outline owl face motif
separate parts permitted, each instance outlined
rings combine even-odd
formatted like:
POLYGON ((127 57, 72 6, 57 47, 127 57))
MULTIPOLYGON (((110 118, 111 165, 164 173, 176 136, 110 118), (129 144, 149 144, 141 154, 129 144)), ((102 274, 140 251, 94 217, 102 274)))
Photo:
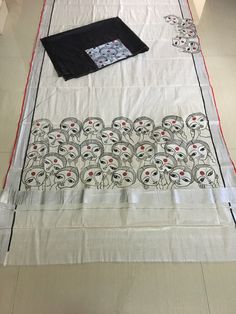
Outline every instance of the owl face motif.
POLYGON ((151 119, 145 116, 137 118, 134 122, 134 129, 137 135, 144 134, 148 134, 152 132, 154 128, 154 121, 151 119))
POLYGON ((210 151, 209 145, 206 142, 198 140, 196 141, 192 141, 187 144, 187 152, 191 160, 196 161, 202 161, 206 160, 210 151))
POLYGON ((118 130, 111 128, 107 127, 103 129, 97 134, 97 137, 101 140, 104 145, 111 145, 120 141, 122 137, 120 132, 118 130))
POLYGON ((133 151, 133 147, 130 143, 126 142, 117 142, 119 143, 115 143, 112 147, 112 153, 116 156, 118 156, 121 160, 126 161, 132 162, 131 161, 134 153, 133 151))
POLYGON ((111 47, 105 47, 100 50, 101 55, 108 58, 112 58, 116 56, 117 52, 117 50, 111 47))
POLYGON ((186 161, 187 156, 187 152, 186 149, 185 144, 178 140, 174 140, 172 141, 167 143, 164 148, 166 153, 172 156, 177 160, 182 161, 186 161))
POLYGON ((137 175, 140 182, 145 186, 155 186, 159 184, 160 178, 160 174, 157 168, 153 166, 144 166, 138 170, 138 175, 137 175))
POLYGON ((121 166, 121 162, 119 158, 116 156, 110 153, 106 153, 102 155, 99 160, 99 165, 101 169, 104 173, 111 173, 117 169, 117 168, 121 166))
POLYGON ((112 128, 119 130, 121 134, 130 134, 132 132, 133 128, 133 124, 131 120, 125 117, 116 117, 112 122, 112 128))
POLYGON ((81 173, 81 181, 88 187, 93 187, 91 186, 97 187, 102 183, 103 177, 102 170, 96 165, 92 166, 89 166, 84 168, 81 173))
POLYGON ((209 165, 197 165, 193 170, 194 180, 200 185, 198 186, 202 188, 209 187, 216 187, 218 184, 218 176, 215 171, 213 167, 209 165))
POLYGON ((96 63, 98 66, 99 67, 105 66, 108 60, 105 56, 100 56, 102 57, 98 57, 96 61, 96 63))
POLYGON ((79 173, 76 167, 64 167, 57 172, 55 176, 55 182, 58 188, 62 189, 67 188, 72 188, 76 186, 78 184, 79 180, 79 173))
POLYGON ((187 127, 192 130, 203 130, 208 128, 208 122, 206 116, 202 113, 194 113, 192 114, 191 114, 187 117, 186 122, 187 127))
POLYGON ((38 187, 42 186, 44 182, 46 179, 46 173, 43 167, 41 166, 35 166, 28 169, 24 172, 23 179, 23 183, 25 184, 26 188, 38 187))
POLYGON ((185 18, 187 19, 181 19, 181 23, 180 21, 179 25, 182 29, 183 28, 195 28, 195 26, 192 19, 191 19, 185 18))
POLYGON ((164 17, 165 21, 171 25, 176 25, 180 24, 181 20, 180 18, 174 15, 169 15, 164 17))
POLYGON ((83 130, 86 136, 91 135, 92 135, 96 134, 102 130, 105 126, 103 120, 101 118, 95 117, 90 117, 86 119, 85 119, 83 123, 83 130))
POLYGON ((158 153, 154 155, 153 161, 155 164, 157 169, 161 172, 167 173, 171 171, 173 168, 177 166, 177 162, 176 162, 175 158, 168 154, 162 153, 158 153))
POLYGON ((153 131, 151 136, 155 141, 156 143, 161 144, 159 145, 165 144, 170 141, 173 140, 174 137, 172 132, 171 131, 166 129, 162 127, 155 127, 153 131))
POLYGON ((112 181, 115 186, 119 188, 123 188, 128 187, 135 183, 136 179, 136 177, 135 173, 132 168, 128 167, 120 167, 112 173, 112 181))
POLYGON ((179 33, 181 37, 188 38, 195 38, 197 35, 196 30, 193 28, 182 28, 179 33))
POLYGON ((34 160, 43 158, 49 151, 49 148, 47 143, 41 141, 37 141, 31 144, 30 144, 28 149, 27 156, 28 159, 32 159, 34 160))
POLYGON ((135 145, 134 152, 135 150, 135 155, 139 160, 143 160, 150 159, 154 156, 156 148, 155 149, 155 145, 147 141, 143 141, 145 142, 141 142, 135 145))
POLYGON ((116 49, 120 49, 122 46, 120 41, 118 40, 114 40, 112 43, 112 45, 108 43, 107 46, 107 47, 111 47, 111 46, 115 48, 116 49))
POLYGON ((70 162, 73 161, 77 161, 80 155, 80 147, 72 142, 68 142, 68 143, 61 144, 58 148, 58 154, 62 155, 66 160, 70 162))
POLYGON ((182 36, 177 36, 173 38, 172 41, 172 45, 176 47, 183 47, 188 43, 188 39, 182 36))
POLYGON ((187 45, 188 46, 183 47, 183 52, 190 53, 198 53, 200 51, 200 47, 199 43, 198 43, 194 41, 189 41, 187 45))
POLYGON ((39 119, 35 121, 34 121, 32 126, 32 130, 31 132, 33 136, 38 137, 43 137, 47 135, 53 128, 52 123, 47 119, 39 119))
POLYGON ((96 48, 91 49, 93 50, 88 51, 89 56, 94 58, 94 59, 99 57, 100 55, 100 50, 97 46, 96 48))
POLYGON ((80 133, 82 129, 82 123, 78 119, 71 117, 70 117, 62 120, 60 124, 60 129, 67 132, 71 137, 78 136, 80 133))
POLYGON ((193 181, 192 178, 191 170, 190 169, 186 167, 178 166, 179 167, 175 167, 169 174, 170 181, 177 187, 185 187, 189 186, 192 182, 193 181))
POLYGON ((81 156, 83 161, 90 160, 90 161, 94 161, 96 160, 103 154, 104 150, 102 144, 97 140, 85 140, 81 145, 81 156))
POLYGON ((63 131, 60 129, 54 129, 48 133, 48 136, 49 146, 53 148, 57 148, 58 146, 67 142, 69 138, 67 132, 63 131))
POLYGON ((178 116, 170 115, 171 116, 166 116, 162 121, 162 126, 167 129, 174 133, 177 133, 183 130, 184 126, 184 122, 182 118, 178 116))
POLYGON ((44 156, 43 163, 44 169, 47 174, 54 174, 58 172, 61 169, 66 166, 66 159, 62 156, 56 153, 50 153, 44 156))

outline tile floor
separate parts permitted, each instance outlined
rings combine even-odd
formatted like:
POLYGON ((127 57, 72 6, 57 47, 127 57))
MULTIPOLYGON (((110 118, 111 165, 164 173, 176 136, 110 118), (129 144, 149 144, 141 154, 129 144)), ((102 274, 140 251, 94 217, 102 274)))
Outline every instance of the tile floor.
MULTIPOLYGON (((61 314, 111 314, 115 313, 124 314, 154 314, 195 314, 236 314, 236 263, 162 263, 100 264, 93 264, 70 266, 14 267, 0 267, 0 314, 50 314, 54 313, 61 314)), ((7 0, 9 14, 4 34, 0 39, 0 158, 1 162, 0 175, 1 183, 5 173, 13 144, 30 57, 43 0, 7 0)), ((235 117, 236 81, 235 75, 236 65, 236 44, 235 40, 236 24, 236 0, 207 0, 201 17, 198 23, 198 29, 220 112, 225 137, 233 160, 236 161, 236 143, 235 139, 236 129, 235 117)))

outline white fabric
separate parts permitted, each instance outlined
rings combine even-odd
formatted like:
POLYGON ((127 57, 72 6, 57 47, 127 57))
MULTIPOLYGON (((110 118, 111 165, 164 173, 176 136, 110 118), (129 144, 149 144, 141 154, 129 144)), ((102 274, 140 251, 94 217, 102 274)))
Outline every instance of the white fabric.
POLYGON ((4 209, 0 211, 1 225, 0 242, 3 248, 0 255, 3 261, 8 245, 13 213, 16 213, 10 247, 6 260, 6 264, 42 264, 114 261, 225 261, 236 259, 236 232, 229 204, 234 208, 236 201, 236 184, 234 171, 221 135, 212 93, 201 53, 191 54, 183 52, 172 45, 172 38, 176 36, 176 29, 165 21, 164 17, 173 14, 179 17, 191 18, 186 0, 135 0, 121 1, 91 0, 86 2, 77 0, 47 0, 39 35, 43 37, 52 34, 114 16, 118 16, 149 46, 150 51, 108 67, 91 75, 65 82, 62 78, 58 78, 51 62, 38 41, 26 99, 26 104, 15 157, 7 178, 6 188, 0 199, 4 209), (23 183, 18 191, 32 116, 34 120, 46 118, 59 128, 60 121, 67 117, 79 117, 83 120, 90 116, 101 117, 108 126, 115 117, 128 116, 133 122, 137 117, 146 116, 152 118, 158 126, 164 117, 170 115, 179 115, 185 120, 190 114, 205 111, 204 102, 213 140, 216 148, 216 155, 211 140, 207 139, 214 158, 218 157, 220 168, 216 161, 212 166, 219 176, 219 187, 202 189, 195 183, 189 188, 167 190, 143 189, 138 180, 134 186, 127 189, 115 189, 109 190, 85 189, 80 184, 76 189, 53 191, 25 190, 23 183))

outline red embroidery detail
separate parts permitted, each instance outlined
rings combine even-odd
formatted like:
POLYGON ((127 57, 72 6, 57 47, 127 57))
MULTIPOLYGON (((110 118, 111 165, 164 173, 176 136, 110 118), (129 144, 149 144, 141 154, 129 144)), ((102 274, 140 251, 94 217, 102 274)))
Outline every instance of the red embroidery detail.
POLYGON ((125 172, 124 171, 123 176, 127 176, 127 172, 125 172))
POLYGON ((179 151, 180 148, 179 147, 175 147, 175 150, 178 151, 179 151))
POLYGON ((93 172, 92 171, 88 173, 89 176, 93 176, 93 172))
POLYGON ((57 163, 59 161, 56 159, 54 159, 54 163, 57 163))
POLYGON ((125 151, 128 149, 126 147, 122 147, 122 150, 125 151))
POLYGON ((167 159, 163 159, 164 162, 166 163, 168 160, 167 159))
POLYGON ((185 174, 184 171, 181 171, 180 174, 182 176, 185 174))
POLYGON ((71 176, 71 173, 69 172, 68 171, 67 176, 71 176))
POLYGON ((151 174, 147 171, 144 173, 147 175, 151 174))
POLYGON ((114 161, 113 160, 112 158, 110 159, 109 160, 110 163, 114 161))
POLYGON ((34 176, 37 174, 34 172, 32 172, 31 175, 34 176))
POLYGON ((200 171, 200 175, 203 175, 201 176, 205 175, 205 172, 204 171, 200 171))

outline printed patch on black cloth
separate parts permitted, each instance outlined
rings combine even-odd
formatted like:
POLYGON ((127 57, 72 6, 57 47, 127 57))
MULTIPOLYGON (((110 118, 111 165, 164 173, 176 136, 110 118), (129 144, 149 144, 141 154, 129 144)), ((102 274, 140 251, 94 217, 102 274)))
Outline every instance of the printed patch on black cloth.
POLYGON ((116 117, 107 124, 99 117, 88 117, 82 121, 76 117, 68 117, 55 124, 44 118, 34 121, 32 126, 30 142, 26 155, 26 161, 22 180, 25 190, 60 190, 66 188, 92 188, 103 189, 126 188, 134 185, 149 189, 153 188, 163 190, 178 188, 215 188, 220 186, 219 171, 210 137, 207 117, 201 112, 190 113, 184 120, 181 116, 171 115, 165 116, 157 124, 150 117, 140 116, 133 120, 122 116, 116 117))
POLYGON ((143 53, 149 50, 148 46, 118 17, 116 17, 96 22, 46 37, 41 39, 41 41, 59 76, 67 80, 80 77, 101 70, 107 65, 124 60, 129 57, 133 57, 138 54, 143 53))
POLYGON ((94 62, 97 66, 99 68, 109 65, 123 59, 125 59, 132 55, 132 54, 119 39, 116 39, 116 40, 108 42, 94 48, 87 49, 86 52, 89 56, 94 62))

